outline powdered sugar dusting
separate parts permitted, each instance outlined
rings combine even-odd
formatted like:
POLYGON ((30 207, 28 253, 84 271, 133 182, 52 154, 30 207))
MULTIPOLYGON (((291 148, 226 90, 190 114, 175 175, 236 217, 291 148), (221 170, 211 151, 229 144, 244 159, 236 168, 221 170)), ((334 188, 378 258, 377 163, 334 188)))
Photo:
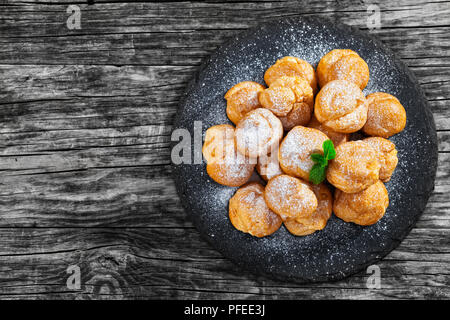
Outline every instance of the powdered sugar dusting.
POLYGON ((236 141, 237 149, 243 154, 252 158, 256 158, 267 154, 274 144, 278 144, 282 137, 283 131, 282 125, 279 119, 268 110, 263 108, 258 108, 247 114, 239 123, 236 128, 236 141))
POLYGON ((323 153, 322 144, 329 138, 323 133, 316 129, 297 126, 292 129, 287 135, 280 146, 280 154, 279 158, 281 166, 285 172, 299 177, 308 178, 309 172, 314 164, 311 158, 311 153, 323 153))
POLYGON ((266 187, 265 196, 268 206, 284 220, 310 217, 316 209, 318 204, 316 196, 308 186, 300 180, 287 175, 279 175, 269 181, 266 187))

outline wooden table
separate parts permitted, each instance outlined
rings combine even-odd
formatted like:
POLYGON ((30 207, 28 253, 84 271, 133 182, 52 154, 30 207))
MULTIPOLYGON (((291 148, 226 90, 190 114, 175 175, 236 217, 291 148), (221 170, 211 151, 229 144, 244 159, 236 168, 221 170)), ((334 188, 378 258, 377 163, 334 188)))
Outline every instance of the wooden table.
POLYGON ((0 2, 0 298, 157 298, 251 298, 256 299, 293 298, 450 298, 450 292, 450 118, 450 1, 403 0, 378 3, 381 10, 381 29, 372 31, 411 68, 425 91, 434 115, 439 137, 439 162, 435 190, 421 219, 401 245, 378 264, 381 269, 381 289, 368 289, 366 285, 368 275, 365 271, 339 282, 305 285, 277 282, 242 271, 204 242, 183 211, 172 180, 169 144, 172 126, 181 94, 203 59, 224 41, 249 27, 276 17, 298 15, 326 17, 367 30, 368 6, 372 1, 238 1, 123 3, 97 1, 93 4, 78 2, 81 13, 81 29, 69 29, 66 24, 69 1, 23 1, 0 2), (75 277, 80 274, 80 287, 75 277))

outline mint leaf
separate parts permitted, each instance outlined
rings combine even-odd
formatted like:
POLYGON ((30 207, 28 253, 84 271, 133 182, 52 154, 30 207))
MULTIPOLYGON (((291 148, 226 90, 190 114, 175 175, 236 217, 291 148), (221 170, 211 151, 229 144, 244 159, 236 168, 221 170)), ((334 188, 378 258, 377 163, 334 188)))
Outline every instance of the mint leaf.
POLYGON ((309 181, 310 181, 317 185, 318 184, 320 184, 325 178, 326 167, 325 167, 318 163, 315 163, 309 173, 309 181))
POLYGON ((313 161, 313 162, 321 164, 325 164, 326 166, 326 158, 321 154, 317 154, 317 153, 315 154, 311 154, 311 158, 313 161))
POLYGON ((324 157, 328 160, 326 161, 334 159, 336 155, 336 151, 335 151, 333 142, 331 140, 327 140, 323 142, 324 157))
POLYGON ((330 140, 326 140, 323 144, 323 148, 324 154, 318 153, 311 154, 311 158, 315 164, 314 164, 309 173, 309 180, 315 184, 318 184, 325 180, 326 174, 326 170, 328 166, 328 161, 334 159, 336 155, 336 152, 334 148, 333 142, 330 140))

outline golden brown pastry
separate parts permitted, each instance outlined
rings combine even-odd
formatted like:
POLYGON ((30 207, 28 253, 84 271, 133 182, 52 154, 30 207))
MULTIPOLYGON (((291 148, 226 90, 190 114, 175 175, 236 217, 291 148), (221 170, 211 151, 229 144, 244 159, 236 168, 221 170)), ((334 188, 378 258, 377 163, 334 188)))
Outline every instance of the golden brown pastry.
POLYGON ((381 165, 381 168, 379 174, 379 179, 384 182, 389 181, 398 163, 397 151, 394 143, 386 139, 379 137, 368 137, 362 141, 368 144, 376 151, 377 157, 381 165))
POLYGON ((304 125, 309 122, 314 106, 314 98, 312 88, 306 80, 297 76, 283 76, 273 81, 270 87, 262 92, 259 97, 261 105, 266 108, 272 111, 275 115, 279 117, 283 125, 284 130, 288 131, 297 125, 304 125))
POLYGON ((217 156, 221 156, 225 151, 224 146, 228 143, 233 142, 235 134, 235 129, 232 125, 226 124, 212 126, 205 131, 205 140, 202 148, 202 152, 205 159, 207 163, 211 163, 217 160, 217 156))
POLYGON ((336 49, 327 53, 320 61, 317 67, 317 75, 320 87, 324 86, 329 82, 335 80, 344 80, 349 81, 357 85, 362 90, 365 88, 369 80, 369 69, 367 63, 355 52, 349 49, 336 49))
POLYGON ((307 62, 299 58, 290 56, 286 56, 276 61, 276 63, 267 69, 264 75, 264 80, 269 87, 274 81, 282 76, 298 76, 306 80, 309 84, 313 90, 314 94, 317 92, 317 81, 315 72, 313 67, 307 62))
POLYGON ((316 97, 314 115, 319 122, 337 132, 346 133, 352 133, 361 129, 367 121, 368 103, 362 91, 353 83, 343 80, 334 80, 326 84, 320 91, 316 97))
POLYGON ((367 121, 362 129, 367 134, 373 136, 378 136, 387 138, 402 131, 406 125, 406 111, 397 98, 389 94, 381 92, 378 92, 367 95, 368 107, 368 116, 367 121))
POLYGON ((259 95, 265 88, 264 86, 258 83, 251 81, 245 81, 237 84, 227 91, 225 95, 225 99, 227 100, 227 105, 226 112, 228 117, 235 125, 250 111, 261 107, 259 100, 259 95))
POLYGON ((371 225, 375 223, 384 216, 386 210, 389 204, 389 200, 388 193, 384 185, 381 181, 377 181, 377 182, 361 192, 355 193, 345 193, 339 190, 336 190, 333 210, 336 216, 347 222, 352 222, 359 225, 371 225))
POLYGON ((269 154, 266 156, 262 156, 258 158, 258 163, 257 161, 256 169, 260 176, 266 181, 267 181, 274 177, 283 173, 280 167, 278 159, 278 149, 276 149, 273 153, 269 154))
POLYGON ((306 126, 309 121, 311 118, 313 110, 313 107, 308 109, 306 104, 295 104, 292 110, 290 111, 288 115, 283 117, 279 117, 285 131, 289 131, 290 130, 294 127, 299 125, 306 126))
POLYGON ((287 174, 301 178, 307 181, 309 180, 309 172, 314 164, 311 158, 311 153, 323 153, 323 142, 329 139, 323 132, 316 129, 300 126, 296 126, 290 131, 283 140, 279 148, 278 157, 281 169, 287 174))
POLYGON ((377 157, 376 151, 368 144, 362 141, 351 141, 339 145, 336 149, 336 158, 330 162, 327 172, 327 180, 337 188, 346 193, 357 193, 367 188, 378 181, 381 165, 377 157))
POLYGON ((271 210, 268 207, 264 199, 264 187, 258 183, 250 183, 238 189, 229 202, 229 218, 234 227, 239 230, 257 237, 263 237, 271 234, 278 230, 282 223, 281 218, 271 210))
POLYGON ((259 108, 248 112, 238 124, 235 131, 236 141, 236 146, 239 152, 251 158, 255 158, 266 155, 277 148, 283 135, 283 128, 280 121, 270 110, 263 108, 259 108))
POLYGON ((241 186, 249 180, 254 170, 255 163, 251 163, 250 159, 237 152, 235 144, 235 130, 233 126, 225 124, 213 126, 207 129, 202 150, 203 155, 207 163, 206 169, 209 176, 215 181, 220 184, 233 187, 241 186))
POLYGON ((347 142, 349 139, 349 134, 337 132, 327 127, 319 122, 315 117, 316 116, 312 116, 311 120, 308 124, 307 126, 318 130, 326 134, 330 140, 332 140, 333 144, 335 147, 342 143, 347 142))
POLYGON ((325 184, 321 183, 322 184, 316 185, 310 184, 310 187, 313 191, 318 201, 318 206, 316 210, 312 213, 311 217, 307 218, 300 219, 294 220, 288 220, 284 222, 284 224, 290 233, 299 236, 303 236, 314 233, 316 231, 321 230, 326 227, 327 222, 330 217, 332 213, 332 209, 333 199, 331 192, 325 184))
MULTIPOLYGON (((314 99, 312 89, 306 80, 296 76, 283 76, 272 82, 271 86, 262 92, 259 97, 261 105, 266 108, 272 111, 276 116, 283 117, 286 124, 291 123, 292 127, 296 125, 301 125, 305 124, 309 121, 314 105, 314 99)), ((291 128, 285 128, 285 130, 289 130, 291 128)))
POLYGON ((269 208, 280 216, 284 222, 289 219, 298 219, 309 218, 317 208, 318 202, 314 193, 308 185, 308 184, 296 178, 286 175, 279 175, 269 180, 269 181, 265 188, 264 197, 269 208))
POLYGON ((271 111, 277 116, 285 116, 292 110, 293 106, 296 102, 297 98, 294 92, 290 87, 277 85, 278 86, 271 86, 263 91, 260 95, 260 103, 262 107, 266 108, 271 111))

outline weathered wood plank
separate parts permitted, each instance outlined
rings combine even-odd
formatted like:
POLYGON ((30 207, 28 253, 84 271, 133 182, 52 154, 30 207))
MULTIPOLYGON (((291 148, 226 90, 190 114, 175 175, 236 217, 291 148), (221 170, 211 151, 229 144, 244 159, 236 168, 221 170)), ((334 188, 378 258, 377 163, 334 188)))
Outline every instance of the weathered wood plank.
POLYGON ((433 99, 432 97, 428 97, 428 100, 431 111, 432 110, 437 130, 448 130, 449 116, 450 118, 449 112, 450 108, 449 110, 450 99, 433 99))
MULTIPOLYGON (((162 32, 170 32, 183 30, 228 29, 243 29, 262 21, 281 16, 289 16, 296 14, 327 16, 349 24, 365 26, 368 16, 366 3, 351 1, 285 1, 281 2, 234 2, 232 6, 228 3, 180 2, 167 4, 158 2, 144 3, 119 3, 97 4, 91 6, 84 4, 79 5, 83 13, 83 24, 82 29, 71 32, 64 27, 68 15, 65 10, 68 3, 59 5, 34 4, 14 6, 5 6, 3 15, 6 22, 1 26, 0 31, 8 31, 7 36, 12 37, 19 37, 31 31, 33 36, 42 35, 98 34, 127 32, 132 33, 140 33, 155 29, 162 32), (42 25, 44 20, 52 28, 35 28, 35 25, 42 25)), ((382 22, 385 27, 425 27, 450 25, 448 1, 436 1, 432 2, 403 0, 398 2, 379 3, 383 16, 382 22)))
POLYGON ((68 229, 7 229, 1 229, 0 244, 0 282, 9 285, 0 287, 0 296, 10 298, 19 297, 43 297, 50 293, 52 297, 75 298, 121 297, 130 298, 159 298, 163 297, 182 298, 210 298, 220 296, 224 298, 321 298, 326 297, 333 298, 402 298, 406 295, 410 297, 448 298, 450 294, 448 287, 450 277, 447 266, 450 256, 442 252, 449 252, 448 230, 413 230, 400 247, 379 264, 381 271, 382 290, 370 290, 366 288, 367 276, 364 272, 340 282, 309 285, 298 285, 294 283, 282 283, 251 275, 235 266, 206 244, 193 229, 68 229), (82 286, 80 291, 71 290, 66 287, 68 265, 77 265, 81 268, 82 286), (100 290, 101 285, 109 284, 110 291, 100 290), (436 239, 441 239, 439 245, 440 251, 436 249, 436 239))
MULTIPOLYGON (((271 3, 243 2, 233 3, 232 9, 227 3, 174 3, 170 4, 144 3, 81 5, 83 20, 82 30, 69 30, 64 26, 68 16, 65 5, 38 5, 6 6, 2 11, 6 21, 0 28, 1 39, 0 58, 1 63, 40 64, 111 64, 118 65, 129 64, 160 65, 169 64, 186 65, 199 64, 202 59, 227 38, 231 37, 241 30, 278 16, 289 16, 297 14, 325 16, 366 29, 367 14, 366 10, 368 5, 363 2, 345 1, 310 1, 302 3, 294 1, 271 3)), ((382 15, 382 29, 371 31, 377 35, 405 59, 414 59, 421 56, 430 57, 448 56, 449 40, 446 36, 450 24, 448 2, 403 1, 380 4, 382 15)))
MULTIPOLYGON (((77 35, 66 37, 42 37, 0 38, 0 62, 7 64, 35 64, 39 65, 72 64, 149 65, 198 65, 208 55, 221 44, 242 30, 204 30, 185 32, 171 32, 167 33, 155 32, 131 34, 77 35)), ((413 29, 405 28, 393 31, 389 29, 377 30, 373 32, 379 39, 395 52, 409 65, 419 65, 423 66, 441 64, 449 65, 450 56, 445 56, 449 49, 450 43, 446 36, 450 29, 449 27, 439 27, 434 29, 413 29), (426 52, 422 48, 427 48, 426 52)))
POLYGON ((3 103, 18 101, 61 99, 69 97, 124 97, 132 98, 145 96, 151 102, 158 98, 163 101, 172 98, 174 94, 179 98, 179 91, 184 89, 187 81, 192 77, 195 67, 163 66, 127 66, 123 67, 109 66, 36 66, 32 65, 26 66, 0 65, 2 76, 0 80, 0 98, 3 103))

